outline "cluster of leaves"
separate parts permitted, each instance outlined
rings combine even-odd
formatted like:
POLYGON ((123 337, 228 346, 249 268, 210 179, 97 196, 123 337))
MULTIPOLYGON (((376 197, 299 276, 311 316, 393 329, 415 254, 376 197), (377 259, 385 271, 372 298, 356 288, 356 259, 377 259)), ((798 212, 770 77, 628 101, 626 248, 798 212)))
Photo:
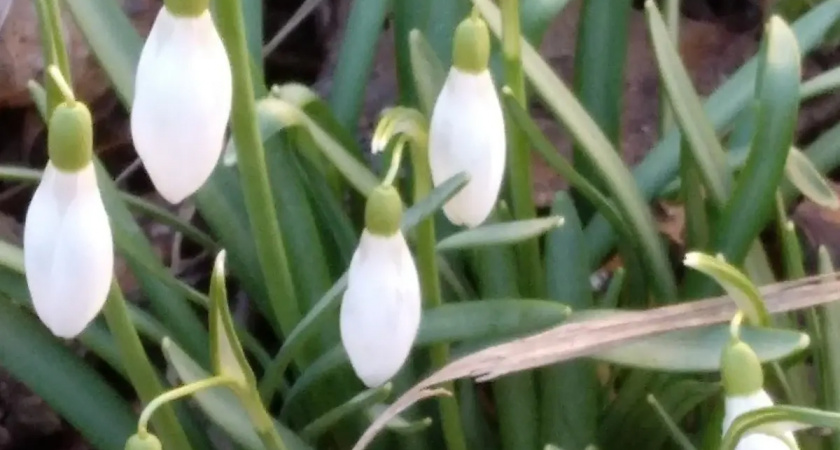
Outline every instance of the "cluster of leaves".
MULTIPOLYGON (((563 159, 507 86, 500 90, 510 128, 573 188, 557 193, 548 218, 528 218, 502 204, 491 223, 467 232, 451 228, 436 212, 467 180, 459 175, 407 208, 402 230, 413 242, 415 225, 430 217, 441 235, 435 250, 446 304, 424 312, 416 348, 452 344, 452 358, 472 354, 439 371, 455 375, 440 381, 480 376, 494 380, 490 394, 468 380, 454 385, 467 448, 535 449, 550 443, 566 448, 663 448, 674 438, 685 447, 719 448, 720 442, 721 392, 715 375, 728 329, 722 325, 738 308, 763 310, 762 298, 752 286, 777 283, 758 234, 775 220, 780 227, 785 259, 784 280, 805 277, 801 253, 786 212, 802 193, 825 207, 837 208, 837 199, 821 175, 840 164, 836 126, 802 151, 792 145, 799 103, 840 86, 835 70, 801 84, 800 58, 818 45, 840 16, 840 4, 832 1, 813 6, 790 26, 775 18, 768 23, 760 52, 704 101, 696 94, 673 46, 674 21, 666 25, 653 2, 646 5, 648 25, 667 100, 660 140, 639 165, 629 169, 620 158, 618 123, 630 2, 587 0, 582 9, 574 94, 535 50, 549 24, 568 2, 521 0, 522 51, 513 61, 496 52, 495 77, 504 87, 503 65, 521 65, 531 91, 576 141, 577 165, 563 159), (652 199, 674 197, 685 204, 688 247, 723 256, 752 281, 691 273, 679 281, 647 205, 652 199), (589 275, 617 250, 624 263, 603 293, 593 290, 589 275), (737 302, 722 300, 728 309, 698 300, 641 314, 625 311, 719 294, 722 284, 737 302), (536 247, 539 271, 518 262, 536 247), (489 346, 539 332, 548 339, 489 346), (677 422, 689 430, 690 438, 677 431, 677 422)), ((289 273, 267 278, 257 242, 237 149, 231 140, 223 162, 193 200, 208 229, 203 231, 138 198, 119 191, 99 164, 100 182, 117 249, 139 281, 149 309, 129 304, 128 316, 153 354, 164 355, 157 375, 176 373, 173 385, 207 378, 211 372, 210 339, 205 322, 208 297, 172 275, 157 257, 133 215, 150 215, 214 253, 225 248, 231 275, 283 344, 278 349, 252 335, 243 324, 231 325, 243 346, 262 400, 274 415, 278 432, 288 449, 349 448, 378 416, 414 400, 404 395, 389 408, 390 391, 407 392, 432 369, 421 351, 391 385, 365 392, 353 377, 338 338, 336 311, 346 280, 344 274, 360 232, 363 201, 380 179, 367 165, 354 130, 382 21, 393 6, 401 100, 427 117, 445 75, 454 27, 469 12, 469 2, 448 0, 418 2, 375 0, 355 3, 340 54, 331 98, 324 101, 303 85, 291 84, 268 89, 258 75, 251 80, 274 206, 289 273), (282 314, 274 303, 274 292, 284 292, 282 314)), ((134 431, 138 419, 115 384, 52 337, 25 308, 28 296, 19 248, 3 243, 0 259, 0 364, 42 396, 98 449, 119 449, 134 431)), ((775 329, 764 318, 742 336, 773 371, 772 387, 782 403, 838 409, 837 307, 829 306, 807 311, 808 335, 795 330, 798 316, 778 315, 775 329), (815 369, 822 385, 815 396, 809 381, 815 369)), ((142 42, 116 2, 65 1, 126 108, 131 106, 133 75, 142 42)), ((193 448, 213 448, 200 420, 207 416, 223 438, 246 450, 263 448, 257 429, 233 392, 217 389, 196 394, 195 402, 175 409, 193 448)), ((388 430, 372 446, 386 448, 440 448, 439 414, 423 405, 376 423, 388 430)), ((132 376, 114 341, 118 331, 99 319, 79 338, 82 345, 127 381, 132 376)), ((253 74, 262 73, 260 0, 242 0, 253 74)), ((789 305, 766 290, 767 311, 775 313, 814 305, 813 279, 780 287, 774 293, 811 292, 811 297, 789 305)), ((504 15, 491 0, 473 0, 497 37, 502 35, 504 15)), ((5 166, 0 175, 28 182, 38 179, 37 171, 5 166)), ((818 303, 836 299, 829 283, 818 303)), ((833 427, 837 421, 818 419, 797 419, 833 427)), ((224 39, 226 17, 216 17, 224 39)), ((779 414, 759 421, 791 419, 779 414)))

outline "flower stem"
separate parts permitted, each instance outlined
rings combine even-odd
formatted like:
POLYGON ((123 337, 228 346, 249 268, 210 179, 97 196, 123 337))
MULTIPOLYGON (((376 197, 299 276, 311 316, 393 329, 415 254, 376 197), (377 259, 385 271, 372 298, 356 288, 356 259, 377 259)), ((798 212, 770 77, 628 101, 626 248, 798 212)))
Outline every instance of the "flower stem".
POLYGON ((46 0, 46 10, 50 28, 51 28, 52 47, 55 52, 55 63, 59 68, 64 78, 68 84, 72 85, 72 80, 69 61, 65 43, 63 37, 63 30, 61 16, 61 12, 59 4, 59 0, 46 0))
MULTIPOLYGON (((433 217, 428 217, 416 226, 417 248, 417 263, 422 292, 426 302, 425 308, 433 308, 441 305, 442 301, 435 250, 436 239, 433 217)), ((440 397, 438 401, 444 438, 448 450, 467 450, 459 407, 455 395, 440 397)), ((411 154, 414 173, 414 204, 427 197, 432 188, 432 184, 430 168, 428 160, 428 151, 426 145, 417 145, 413 143, 411 154)), ((431 346, 429 350, 432 368, 436 369, 445 365, 449 359, 449 348, 447 344, 437 344, 431 346)), ((441 386, 454 394, 454 383, 449 382, 441 386)))
MULTIPOLYGON (((537 217, 533 197, 533 184, 531 170, 531 161, 527 138, 509 117, 507 121, 508 151, 508 166, 510 181, 512 207, 514 218, 519 220, 537 217)), ((503 26, 502 35, 502 46, 504 62, 504 75, 505 83, 511 90, 517 101, 523 106, 527 105, 523 70, 521 65, 519 0, 501 0, 501 9, 503 26)), ((544 288, 543 271, 537 239, 531 239, 519 245, 517 251, 520 285, 523 294, 527 296, 540 296, 544 288)))
POLYGON ((142 412, 138 422, 138 434, 143 435, 147 432, 147 425, 150 419, 157 409, 169 402, 188 396, 205 389, 227 384, 236 384, 235 380, 228 376, 214 376, 214 377, 201 380, 187 384, 166 392, 158 396, 148 403, 142 412))
POLYGON ((233 84, 233 98, 231 124, 234 140, 236 144, 241 185, 256 245, 258 257, 275 318, 284 335, 288 335, 299 320, 300 316, 284 243, 277 218, 266 165, 264 150, 258 125, 243 18, 239 0, 222 0, 217 2, 218 30, 227 50, 232 68, 233 84))
MULTIPOLYGON (((56 45, 57 43, 53 36, 55 32, 51 25, 50 12, 50 7, 51 0, 35 0, 35 5, 37 14, 44 62, 46 66, 58 64, 58 59, 56 45)), ((48 122, 55 107, 60 103, 61 93, 58 87, 48 75, 44 81, 45 89, 47 93, 47 105, 45 117, 45 122, 48 122)), ((62 41, 58 40, 59 44, 62 41)))
MULTIPOLYGON (((151 402, 164 391, 156 372, 151 364, 129 315, 125 299, 117 282, 113 280, 108 298, 103 310, 107 325, 113 335, 119 351, 125 371, 132 385, 143 403, 151 402)), ((183 429, 180 425, 173 409, 168 405, 162 405, 153 423, 166 448, 171 448, 188 450, 192 448, 183 429)))

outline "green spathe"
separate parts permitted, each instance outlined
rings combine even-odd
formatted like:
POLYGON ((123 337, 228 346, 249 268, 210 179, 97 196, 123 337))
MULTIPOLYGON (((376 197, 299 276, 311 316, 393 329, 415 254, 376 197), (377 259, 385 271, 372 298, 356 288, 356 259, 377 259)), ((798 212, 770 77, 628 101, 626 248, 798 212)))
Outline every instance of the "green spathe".
POLYGON ((475 14, 462 21, 456 28, 453 41, 453 66, 461 71, 476 74, 481 73, 487 70, 490 56, 490 37, 488 28, 486 22, 475 14))
POLYGON ((381 185, 374 189, 368 198, 365 210, 365 228, 372 234, 383 236, 391 236, 397 233, 400 229, 400 225, 402 217, 403 207, 400 195, 394 187, 389 185, 381 185))
POLYGON ((165 6, 171 15, 178 17, 198 17, 208 10, 209 4, 209 0, 164 0, 165 6))
POLYGON ((162 445, 158 438, 155 435, 148 433, 136 434, 130 437, 126 443, 125 450, 162 450, 162 445))
POLYGON ((753 394, 763 388, 764 375, 760 361, 755 352, 745 343, 737 339, 732 339, 722 353, 721 366, 722 379, 726 396, 741 396, 753 394))
POLYGON ((72 100, 58 105, 50 118, 48 130, 48 152, 50 160, 56 168, 66 172, 76 172, 87 166, 91 162, 93 139, 92 119, 89 109, 81 102, 72 100))

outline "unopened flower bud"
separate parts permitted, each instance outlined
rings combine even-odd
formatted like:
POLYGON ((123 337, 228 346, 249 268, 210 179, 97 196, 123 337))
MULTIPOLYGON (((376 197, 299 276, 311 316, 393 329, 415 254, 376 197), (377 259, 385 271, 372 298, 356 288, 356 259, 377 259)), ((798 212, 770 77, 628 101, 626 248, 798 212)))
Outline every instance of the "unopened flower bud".
POLYGON ((151 180, 161 196, 171 203, 178 203, 198 190, 211 175, 220 157, 232 103, 232 75, 227 53, 208 10, 193 14, 194 2, 169 0, 158 14, 141 53, 136 74, 135 94, 131 114, 131 133, 136 150, 151 180), (175 5, 184 6, 183 15, 169 9, 175 5))
POLYGON ((403 365, 411 350, 419 328, 421 313, 420 285, 417 270, 409 248, 399 227, 402 210, 402 205, 397 190, 390 186, 379 186, 369 197, 366 212, 366 225, 349 266, 347 288, 343 296, 340 313, 340 331, 343 344, 355 373, 369 387, 380 386, 393 377, 403 365))
POLYGON ((93 142, 92 118, 89 110, 84 103, 77 101, 60 103, 50 117, 48 128, 48 153, 51 161, 56 168, 67 172, 75 172, 80 170, 91 163, 93 142))
POLYGON ((429 131, 429 161, 434 185, 438 186, 459 173, 466 172, 469 176, 468 183, 443 206, 444 215, 454 224, 475 227, 484 222, 495 206, 504 176, 506 160, 506 133, 502 108, 487 63, 489 52, 489 38, 485 22, 477 17, 468 17, 458 27, 455 38, 453 63, 433 109, 429 131))
POLYGON ((400 223, 402 218, 403 206, 399 193, 393 186, 387 185, 380 185, 374 189, 367 200, 365 211, 365 228, 373 234, 383 236, 391 236, 400 230, 400 223))
POLYGON ((490 56, 490 35, 486 22, 479 17, 471 16, 462 21, 456 28, 453 41, 453 66, 464 72, 475 73, 481 73, 487 70, 490 56))
POLYGON ((143 434, 135 434, 128 439, 125 446, 125 450, 162 450, 162 444, 156 436, 150 433, 145 433, 143 434))

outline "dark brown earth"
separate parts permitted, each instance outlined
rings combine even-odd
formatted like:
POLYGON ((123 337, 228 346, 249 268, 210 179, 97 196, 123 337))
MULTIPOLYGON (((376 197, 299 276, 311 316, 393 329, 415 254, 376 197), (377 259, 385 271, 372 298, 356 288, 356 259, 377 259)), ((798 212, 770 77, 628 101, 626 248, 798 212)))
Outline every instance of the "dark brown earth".
MULTIPOLYGON (((26 83, 31 78, 40 79, 43 68, 32 2, 21 0, 0 0, 0 163, 40 167, 46 162, 43 126, 29 100, 26 83), (5 21, 3 7, 11 2, 5 21)), ((755 52, 762 15, 762 0, 685 0, 680 46, 683 58, 700 93, 709 94, 730 73, 755 52)), ((66 22, 78 95, 92 104, 97 123, 97 152, 124 188, 157 201, 145 174, 137 168, 127 129, 127 116, 108 87, 107 81, 69 17, 66 22)), ((331 72, 348 10, 349 0, 324 0, 313 18, 306 20, 266 61, 266 77, 272 84, 292 80, 315 84, 316 90, 328 94, 331 72)), ((0 450, 33 449, 82 450, 88 447, 45 403, 0 369, 0 450)), ((629 165, 638 162, 655 140, 658 105, 658 78, 649 45, 643 15, 637 11, 632 18, 630 37, 630 63, 626 75, 625 113, 623 119, 622 152, 629 165)), ((359 136, 363 140, 379 110, 394 103, 396 94, 392 39, 386 29, 378 51, 375 69, 367 89, 359 136)), ((567 82, 571 83, 577 18, 580 0, 574 0, 554 23, 543 42, 542 53, 567 82)), ((798 207, 796 218, 811 243, 822 242, 840 250, 839 215, 823 211, 806 202, 798 207)), ((31 191, 6 183, 0 183, 0 237, 20 243, 21 222, 31 191)), ((808 105, 803 111, 799 126, 800 143, 804 143, 840 118, 840 98, 835 96, 808 105)), ((301 0, 287 1, 265 1, 265 35, 268 39, 288 20, 301 0)), ((159 0, 123 0, 124 7, 141 33, 147 33, 159 5, 159 0)), ((555 190, 566 187, 564 182, 535 160, 535 200, 541 205, 549 202, 555 190)), ((149 225, 145 227, 159 244, 160 255, 168 260, 183 255, 173 248, 170 230, 149 225)), ((543 111, 534 110, 535 117, 566 156, 570 154, 570 143, 543 111)), ((837 63, 838 58, 827 51, 823 57, 807 59, 805 78, 837 63)), ((662 219, 663 231, 677 241, 681 230, 678 208, 662 219)), ((117 270, 122 285, 131 291, 132 281, 125 268, 117 270)))

